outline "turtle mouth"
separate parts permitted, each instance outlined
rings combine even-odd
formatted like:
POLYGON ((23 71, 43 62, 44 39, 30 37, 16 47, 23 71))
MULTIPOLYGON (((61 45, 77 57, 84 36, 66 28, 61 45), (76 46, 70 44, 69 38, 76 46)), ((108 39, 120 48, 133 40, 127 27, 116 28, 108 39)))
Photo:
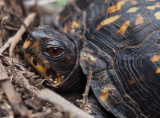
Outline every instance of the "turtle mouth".
POLYGON ((46 75, 42 75, 44 77, 44 79, 47 84, 47 85, 52 87, 58 88, 60 84, 64 82, 65 79, 65 76, 60 74, 60 73, 55 73, 52 71, 52 74, 51 74, 48 76, 47 74, 46 75), (54 74, 53 74, 54 73, 54 74))
POLYGON ((53 86, 57 88, 65 79, 64 76, 59 76, 61 77, 53 78, 52 79, 53 86))

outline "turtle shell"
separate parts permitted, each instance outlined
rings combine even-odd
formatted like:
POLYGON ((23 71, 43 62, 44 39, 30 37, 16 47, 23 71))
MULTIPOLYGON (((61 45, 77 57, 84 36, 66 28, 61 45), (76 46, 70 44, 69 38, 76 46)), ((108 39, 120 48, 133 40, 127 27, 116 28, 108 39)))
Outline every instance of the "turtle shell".
POLYGON ((103 107, 108 111, 120 118, 136 118, 147 117, 160 118, 160 46, 159 42, 160 34, 160 0, 106 0, 106 2, 102 0, 100 2, 94 1, 85 10, 78 12, 72 16, 67 18, 67 20, 63 20, 62 26, 63 26, 65 32, 79 40, 76 41, 81 42, 80 49, 80 60, 79 62, 83 72, 87 77, 89 74, 90 67, 93 71, 91 83, 91 87, 96 97, 103 107))
POLYGON ((98 4, 89 8, 86 13, 86 25, 87 29, 84 35, 86 40, 83 45, 81 52, 80 62, 84 73, 87 75, 89 74, 89 68, 92 68, 93 72, 91 85, 94 92, 99 101, 103 106, 105 108, 110 111, 118 117, 149 117, 160 117, 160 61, 160 47, 159 43, 160 33, 160 0, 110 0, 106 3, 98 4))
POLYGON ((84 37, 83 45, 80 52, 80 64, 83 70, 83 74, 89 75, 89 68, 92 68, 93 72, 91 86, 95 94, 102 106, 112 113, 118 117, 160 117, 160 64, 160 47, 159 43, 160 33, 160 0, 107 0, 96 4, 92 4, 87 10, 80 15, 71 19, 70 21, 66 23, 64 29, 68 28, 67 32, 74 34, 76 33, 81 34, 79 38, 84 37))

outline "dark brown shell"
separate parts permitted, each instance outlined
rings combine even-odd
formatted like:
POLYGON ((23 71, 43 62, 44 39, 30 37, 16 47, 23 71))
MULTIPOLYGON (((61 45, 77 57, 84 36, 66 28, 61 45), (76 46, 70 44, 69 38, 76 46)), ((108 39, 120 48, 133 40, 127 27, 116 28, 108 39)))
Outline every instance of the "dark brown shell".
POLYGON ((87 10, 86 15, 86 27, 87 29, 84 35, 87 40, 83 42, 83 46, 81 52, 81 66, 83 70, 84 74, 89 75, 89 68, 92 68, 93 72, 91 86, 95 94, 99 101, 107 110, 111 112, 118 117, 150 117, 160 117, 160 64, 160 46, 158 43, 160 36, 160 1, 158 0, 108 0, 108 2, 102 4, 100 3, 92 6, 87 10))

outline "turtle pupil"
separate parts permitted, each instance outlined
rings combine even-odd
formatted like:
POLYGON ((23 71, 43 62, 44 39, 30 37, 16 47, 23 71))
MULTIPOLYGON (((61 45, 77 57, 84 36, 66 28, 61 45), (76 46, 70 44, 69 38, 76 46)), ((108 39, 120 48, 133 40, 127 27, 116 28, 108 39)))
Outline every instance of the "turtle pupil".
POLYGON ((54 48, 52 52, 53 53, 55 53, 56 55, 57 51, 58 53, 57 48, 54 48))

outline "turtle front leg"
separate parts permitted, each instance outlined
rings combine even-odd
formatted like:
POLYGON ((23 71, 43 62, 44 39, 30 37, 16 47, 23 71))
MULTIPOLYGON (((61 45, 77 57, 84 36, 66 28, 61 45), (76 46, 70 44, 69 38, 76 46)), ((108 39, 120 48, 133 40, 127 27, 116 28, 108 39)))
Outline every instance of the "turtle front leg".
POLYGON ((87 77, 87 81, 85 91, 83 94, 83 102, 86 104, 88 104, 88 94, 90 89, 91 83, 92 74, 92 70, 93 69, 89 68, 89 76, 87 77))

